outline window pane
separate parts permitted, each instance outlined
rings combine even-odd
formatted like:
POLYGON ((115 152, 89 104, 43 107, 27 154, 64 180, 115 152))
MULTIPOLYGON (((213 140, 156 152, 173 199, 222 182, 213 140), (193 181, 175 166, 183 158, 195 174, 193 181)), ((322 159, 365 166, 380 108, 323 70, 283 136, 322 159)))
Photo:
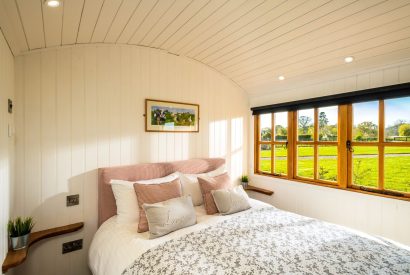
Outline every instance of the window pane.
POLYGON ((330 106, 332 107, 319 108, 318 112, 319 114, 318 118, 319 128, 319 140, 322 141, 337 141, 338 129, 337 123, 338 121, 338 107, 336 106, 330 106))
POLYGON ((287 173, 287 149, 285 145, 275 145, 275 150, 274 173, 284 175, 288 174, 287 173))
POLYGON ((355 146, 353 154, 353 184, 358 185, 372 187, 378 187, 378 147, 372 146, 355 146))
POLYGON ((384 163, 385 167, 385 179, 384 188, 391 190, 405 192, 410 192, 410 179, 409 175, 410 167, 410 147, 385 147, 385 159, 384 163))
POLYGON ((410 113, 409 109, 410 103, 410 97, 405 97, 403 98, 385 100, 385 140, 393 142, 410 142, 410 113))
POLYGON ((260 153, 259 166, 259 170, 263 172, 271 173, 271 145, 269 144, 261 144, 260 147, 260 153))
POLYGON ((307 145, 298 145, 297 152, 297 162, 298 160, 297 167, 297 175, 301 177, 310 178, 314 179, 314 150, 313 146, 307 145))
POLYGON ((353 104, 353 140, 361 142, 373 142, 378 141, 378 101, 374 101, 370 102, 359 103, 353 104))
POLYGON ((263 141, 271 141, 272 139, 271 135, 272 135, 271 131, 272 123, 272 114, 264 114, 260 115, 260 132, 261 130, 260 136, 260 140, 263 141))
POLYGON ((299 110, 298 113, 298 140, 301 141, 313 141, 314 131, 314 109, 309 109, 305 110, 299 110))
POLYGON ((288 114, 289 113, 285 112, 274 113, 275 132, 275 140, 278 141, 287 141, 288 125, 288 114))
POLYGON ((318 173, 319 179, 324 180, 337 182, 337 154, 338 156, 337 146, 319 146, 318 151, 318 173))

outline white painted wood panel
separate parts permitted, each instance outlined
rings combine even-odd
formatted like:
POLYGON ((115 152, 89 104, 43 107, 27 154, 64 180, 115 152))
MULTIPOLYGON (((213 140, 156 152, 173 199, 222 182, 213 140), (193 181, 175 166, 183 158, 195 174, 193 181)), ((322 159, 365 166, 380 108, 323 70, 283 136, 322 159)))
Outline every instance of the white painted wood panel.
POLYGON ((37 49, 45 47, 44 33, 42 13, 42 1, 32 1, 16 0, 16 5, 18 12, 25 34, 28 43, 28 47, 30 50, 37 49))
POLYGON ((99 16, 104 0, 87 0, 84 4, 83 14, 81 17, 81 21, 79 25, 78 33, 76 43, 89 43, 99 16))
POLYGON ((17 111, 18 136, 25 142, 17 145, 18 177, 15 188, 23 191, 20 196, 16 196, 16 206, 13 210, 13 215, 33 215, 37 223, 35 230, 81 221, 85 221, 85 227, 82 231, 48 240, 31 251, 25 263, 15 269, 15 274, 89 274, 87 263, 87 251, 97 226, 97 167, 124 165, 143 162, 171 161, 199 157, 218 156, 225 157, 235 180, 246 170, 246 149, 248 125, 248 100, 243 91, 231 81, 203 64, 157 50, 132 46, 93 45, 68 47, 30 53, 16 58, 16 77, 19 83, 16 88, 17 96, 16 105, 24 104, 25 108, 17 111), (200 133, 146 133, 144 129, 145 98, 179 101, 200 104, 200 133), (61 243, 79 238, 84 238, 84 250, 61 255, 61 243), (80 206, 65 208, 65 197, 70 194, 80 194, 80 206))
POLYGON ((409 16, 410 2, 406 0, 296 0, 292 1, 278 0, 108 0, 76 0, 64 1, 59 8, 50 8, 41 0, 2 0, 0 4, 0 26, 15 56, 37 48, 50 48, 54 46, 86 43, 129 44, 155 48, 199 61, 219 71, 234 81, 250 94, 280 89, 285 85, 277 81, 278 75, 285 75, 288 82, 298 83, 311 80, 313 76, 320 80, 327 74, 337 74, 342 77, 340 71, 356 72, 357 66, 344 66, 343 57, 354 55, 356 63, 366 63, 368 67, 377 67, 410 57, 408 45, 409 33, 403 29, 409 28, 409 16))
POLYGON ((7 224, 10 214, 10 210, 13 206, 12 194, 14 190, 12 183, 14 179, 14 134, 10 138, 9 133, 9 129, 14 132, 14 114, 8 114, 7 101, 9 99, 15 100, 14 87, 14 59, 12 54, 2 33, 0 31, 0 115, 0 260, 2 263, 8 250, 8 241, 7 224))
POLYGON ((114 20, 116 15, 118 12, 121 6, 123 1, 121 0, 113 0, 111 1, 104 1, 96 24, 90 42, 103 42, 108 32, 110 27, 114 20))
POLYGON ((71 0, 69 1, 64 1, 63 6, 63 11, 64 13, 62 27, 61 41, 61 45, 67 45, 76 44, 77 38, 80 22, 82 16, 84 5, 84 0, 71 0))
MULTIPOLYGON (((253 193, 252 197, 268 202, 282 209, 342 225, 368 233, 385 237, 410 246, 410 235, 404 232, 410 232, 410 220, 406 217, 410 216, 410 202, 340 190, 257 175, 253 175, 254 168, 253 159, 253 150, 249 150, 249 171, 251 171, 251 181, 254 185, 274 190, 275 194, 271 197, 253 193)), ((334 79, 303 87, 273 92, 260 97, 255 95, 250 98, 251 106, 265 105, 332 94, 401 83, 410 82, 410 61, 408 60, 400 63, 373 69, 338 79, 334 79)), ((250 130, 249 146, 253 146, 253 130, 250 130)), ((253 129, 253 120, 251 117, 249 129, 253 129)))
POLYGON ((42 10, 44 25, 45 47, 50 47, 57 46, 61 45, 62 39, 63 12, 64 10, 63 6, 59 6, 59 7, 54 9, 50 9, 47 5, 42 5, 42 10))
POLYGON ((113 21, 108 31, 104 40, 104 42, 109 43, 115 43, 121 34, 129 20, 138 7, 141 1, 142 0, 124 0, 120 7, 119 6, 118 12, 113 21))

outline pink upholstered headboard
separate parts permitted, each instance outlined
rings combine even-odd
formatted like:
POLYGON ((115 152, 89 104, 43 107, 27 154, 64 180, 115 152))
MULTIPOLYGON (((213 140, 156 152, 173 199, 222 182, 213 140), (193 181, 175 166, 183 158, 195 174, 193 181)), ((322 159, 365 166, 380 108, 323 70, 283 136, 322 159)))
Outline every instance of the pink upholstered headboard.
POLYGON ((221 158, 209 158, 205 159, 196 159, 172 162, 164 163, 150 163, 116 167, 100 168, 98 172, 99 173, 98 192, 98 221, 99 225, 114 215, 116 215, 116 208, 115 199, 110 184, 111 179, 115 179, 131 181, 151 179, 163 177, 177 171, 184 173, 195 174, 208 172, 214 170, 224 164, 225 160, 221 158))

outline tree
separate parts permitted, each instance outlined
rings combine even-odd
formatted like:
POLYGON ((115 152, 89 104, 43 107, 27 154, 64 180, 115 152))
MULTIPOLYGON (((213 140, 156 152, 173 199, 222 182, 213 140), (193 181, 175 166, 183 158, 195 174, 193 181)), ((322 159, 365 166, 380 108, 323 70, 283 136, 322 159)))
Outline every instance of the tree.
POLYGON ((319 127, 322 128, 323 128, 328 125, 329 121, 327 117, 325 112, 320 112, 319 115, 319 127))
POLYGON ((267 128, 269 127, 261 129, 261 140, 264 141, 268 141, 272 140, 271 137, 272 137, 271 134, 271 128, 267 128))
POLYGON ((275 128, 276 135, 286 136, 287 134, 287 129, 281 125, 276 125, 275 128))
POLYGON ((366 139, 377 138, 378 126, 372 122, 370 121, 366 121, 357 125, 357 128, 356 126, 358 133, 357 132, 356 136, 362 136, 363 139, 366 139))
POLYGON ((311 126, 312 119, 310 117, 304 116, 300 116, 298 120, 298 126, 300 131, 301 129, 302 133, 300 134, 307 134, 309 127, 310 126, 311 126))
POLYGON ((399 130, 398 131, 400 136, 410 136, 410 124, 406 123, 407 124, 403 124, 399 126, 399 130))

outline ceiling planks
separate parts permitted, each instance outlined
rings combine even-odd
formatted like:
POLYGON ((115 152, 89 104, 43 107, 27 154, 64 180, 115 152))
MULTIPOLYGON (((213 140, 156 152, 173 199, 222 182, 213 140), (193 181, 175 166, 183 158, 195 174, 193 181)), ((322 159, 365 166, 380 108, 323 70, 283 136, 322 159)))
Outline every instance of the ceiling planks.
POLYGON ((106 34, 104 41, 104 42, 109 43, 115 43, 117 40, 122 31, 127 24, 129 20, 136 10, 141 2, 141 0, 124 0, 122 4, 121 4, 117 14, 114 19, 109 29, 106 34))
POLYGON ((109 29, 113 23, 123 2, 123 0, 110 0, 108 1, 106 0, 102 6, 99 16, 92 35, 91 38, 90 42, 94 43, 99 42, 103 42, 106 36, 109 29))
POLYGON ((63 7, 62 5, 54 9, 50 9, 46 6, 42 4, 42 10, 44 23, 45 41, 45 46, 48 47, 58 46, 61 45, 62 37, 63 11, 63 7))
POLYGON ((10 46, 12 51, 14 55, 16 55, 23 51, 28 51, 28 45, 23 28, 21 23, 16 4, 15 0, 4 0, 0 2, 0 27, 2 31, 7 38, 7 41, 10 46))
POLYGON ((387 64, 389 57, 409 59, 410 17, 410 2, 406 0, 208 0, 64 0, 59 8, 51 8, 45 5, 43 0, 1 0, 0 5, 0 27, 15 55, 36 49, 66 45, 89 43, 110 43, 138 45, 161 49, 175 54, 189 57, 214 68, 233 80, 250 93, 255 93, 259 87, 281 87, 286 82, 337 71, 358 69, 363 64, 381 65, 382 59, 387 64), (344 64, 343 58, 349 55, 355 56, 355 64, 344 64), (276 79, 280 75, 286 75, 286 81, 282 83, 276 79))
POLYGON ((101 11, 104 0, 86 0, 84 4, 83 14, 82 15, 78 33, 77 32, 77 36, 76 43, 88 43, 91 41, 91 37, 93 33, 94 29, 101 11))
POLYGON ((81 21, 84 5, 84 0, 70 0, 68 1, 64 1, 63 5, 63 19, 61 39, 61 45, 68 45, 75 44, 77 40, 77 35, 81 21))
POLYGON ((27 39, 28 47, 30 50, 37 49, 45 47, 45 40, 43 24, 42 5, 41 0, 30 1, 20 0, 16 0, 16 5, 17 9, 24 32, 27 39))

